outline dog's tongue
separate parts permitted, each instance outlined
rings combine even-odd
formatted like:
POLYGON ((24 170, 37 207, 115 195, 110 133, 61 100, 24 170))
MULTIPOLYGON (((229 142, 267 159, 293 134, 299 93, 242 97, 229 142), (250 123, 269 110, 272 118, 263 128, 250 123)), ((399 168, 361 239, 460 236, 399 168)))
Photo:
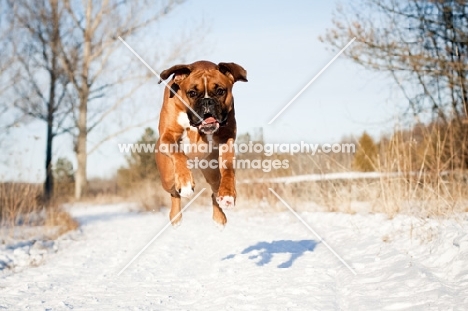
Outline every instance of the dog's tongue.
POLYGON ((209 117, 203 121, 203 124, 208 124, 215 123, 217 122, 215 118, 211 117, 209 117))
POLYGON ((219 128, 219 124, 217 120, 213 117, 209 117, 204 120, 203 121, 198 127, 199 130, 206 134, 212 134, 219 128))

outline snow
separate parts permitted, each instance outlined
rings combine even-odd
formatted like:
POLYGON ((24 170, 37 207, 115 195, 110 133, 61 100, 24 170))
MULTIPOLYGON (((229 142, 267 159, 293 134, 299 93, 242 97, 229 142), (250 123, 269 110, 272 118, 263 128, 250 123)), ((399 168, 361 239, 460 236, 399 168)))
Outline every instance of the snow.
POLYGON ((348 172, 329 173, 319 174, 313 174, 299 175, 280 177, 271 178, 263 179, 258 179, 244 180, 239 183, 271 183, 286 184, 310 181, 342 180, 369 179, 375 179, 395 177, 405 176, 412 175, 418 175, 422 173, 416 172, 407 173, 393 172, 386 173, 378 172, 354 172, 350 171, 348 172))
POLYGON ((2 228, 0 231, 0 277, 13 273, 19 272, 32 266, 37 266, 43 263, 50 254, 54 254, 60 249, 72 241, 74 236, 79 232, 72 232, 62 235, 55 240, 49 238, 52 236, 57 236, 57 228, 40 226, 20 226, 11 231, 11 228, 2 228))
POLYGON ((6 271, 8 269, 18 272, 23 268, 39 264, 43 261, 46 254, 57 251, 57 246, 54 241, 34 240, 26 240, 11 244, 8 244, 0 246, 0 271, 6 271))
MULTIPOLYGON (((81 231, 74 233, 74 239, 57 248, 56 252, 48 252, 41 264, 15 273, 0 274, 0 309, 69 310, 264 310, 468 310, 468 214, 459 214, 445 219, 423 219, 401 214, 391 220, 380 214, 350 214, 315 212, 299 212, 300 216, 358 273, 355 277, 290 211, 276 212, 242 209, 227 211, 228 223, 223 231, 218 230, 211 220, 211 210, 191 205, 184 214, 182 225, 176 229, 169 228, 118 277, 117 273, 168 223, 168 211, 148 214, 134 212, 124 204, 103 206, 73 207, 70 212, 82 223, 81 231)), ((4 246, 0 251, 4 257, 4 246)))

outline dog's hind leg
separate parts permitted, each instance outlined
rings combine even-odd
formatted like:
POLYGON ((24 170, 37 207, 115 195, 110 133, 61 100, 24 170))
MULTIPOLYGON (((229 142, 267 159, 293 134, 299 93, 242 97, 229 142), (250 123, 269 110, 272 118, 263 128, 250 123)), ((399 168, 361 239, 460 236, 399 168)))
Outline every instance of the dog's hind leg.
MULTIPOLYGON (((227 219, 224 213, 217 202, 216 197, 219 189, 220 181, 221 176, 218 168, 212 168, 208 167, 201 170, 206 180, 210 186, 212 191, 213 220, 214 220, 216 224, 223 226, 227 223, 227 219)), ((217 159, 217 155, 209 158, 208 160, 213 159, 217 159)))
POLYGON ((216 224, 223 226, 227 223, 227 219, 223 211, 219 206, 216 199, 216 195, 213 191, 212 197, 213 213, 213 220, 214 220, 216 224))

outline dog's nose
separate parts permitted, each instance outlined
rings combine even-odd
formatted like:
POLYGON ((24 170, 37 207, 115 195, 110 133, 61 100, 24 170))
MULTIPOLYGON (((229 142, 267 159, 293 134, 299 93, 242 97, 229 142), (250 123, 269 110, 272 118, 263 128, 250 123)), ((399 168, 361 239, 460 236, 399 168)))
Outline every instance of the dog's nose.
POLYGON ((214 107, 216 103, 215 101, 209 98, 205 98, 207 99, 202 99, 200 105, 202 109, 203 114, 207 114, 211 112, 214 107))
POLYGON ((216 103, 216 101, 210 98, 204 98, 202 99, 201 100, 201 104, 203 107, 208 106, 214 106, 216 103))

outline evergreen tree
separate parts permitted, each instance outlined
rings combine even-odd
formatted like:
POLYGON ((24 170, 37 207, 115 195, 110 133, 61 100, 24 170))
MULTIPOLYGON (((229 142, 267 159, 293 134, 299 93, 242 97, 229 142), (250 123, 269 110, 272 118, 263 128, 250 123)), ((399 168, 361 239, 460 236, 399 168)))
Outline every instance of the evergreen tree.
POLYGON ((58 183, 70 183, 74 181, 74 172, 73 165, 69 159, 61 157, 59 158, 58 158, 54 166, 53 171, 54 180, 58 183))
POLYGON ((127 167, 118 170, 118 184, 125 188, 131 187, 134 184, 146 180, 156 180, 159 176, 159 174, 156 166, 154 150, 157 139, 155 131, 151 128, 147 127, 140 139, 135 143, 141 146, 145 145, 149 148, 141 148, 140 152, 133 152, 126 158, 127 162, 127 167))
POLYGON ((74 170, 72 162, 68 158, 59 157, 53 166, 52 172, 54 181, 54 197, 64 197, 72 195, 74 190, 74 170))
POLYGON ((353 164, 354 169, 359 171, 366 172, 375 171, 376 165, 377 164, 378 148, 371 136, 365 132, 364 132, 359 139, 356 153, 354 157, 353 164))

